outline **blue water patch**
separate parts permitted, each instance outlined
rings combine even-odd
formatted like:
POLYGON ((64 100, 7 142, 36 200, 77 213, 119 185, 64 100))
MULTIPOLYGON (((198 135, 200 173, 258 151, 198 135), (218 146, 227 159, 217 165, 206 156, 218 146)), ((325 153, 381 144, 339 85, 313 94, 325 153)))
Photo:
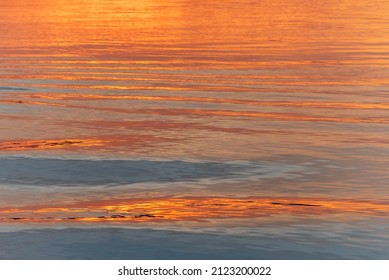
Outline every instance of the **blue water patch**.
POLYGON ((310 246, 305 242, 298 242, 292 237, 280 239, 275 237, 255 237, 189 233, 164 230, 104 228, 86 229, 69 228, 60 230, 49 229, 31 230, 7 233, 0 233, 0 242, 5 245, 0 248, 0 259, 110 259, 236 259, 356 259, 360 258, 367 259, 387 259, 388 253, 384 250, 379 251, 370 249, 366 246, 356 246, 355 242, 342 243, 337 240, 317 240, 314 232, 306 238, 311 242, 310 246))
POLYGON ((175 160, 171 161, 149 160, 102 160, 68 159, 38 158, 10 157, 12 158, 0 158, 0 184, 12 184, 46 186, 78 186, 82 185, 87 186, 101 185, 110 186, 148 182, 168 182, 195 181, 203 179, 223 179, 244 178, 248 176, 278 176, 284 171, 282 166, 269 166, 265 164, 250 162, 195 162, 175 160))
POLYGON ((1 86, 0 85, 0 90, 7 91, 21 91, 19 90, 25 91, 30 89, 27 88, 15 87, 1 86))

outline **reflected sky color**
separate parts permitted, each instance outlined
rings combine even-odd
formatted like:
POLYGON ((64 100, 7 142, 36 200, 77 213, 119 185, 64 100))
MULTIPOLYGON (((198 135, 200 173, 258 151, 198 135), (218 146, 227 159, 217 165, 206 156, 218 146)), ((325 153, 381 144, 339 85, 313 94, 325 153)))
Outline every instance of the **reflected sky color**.
MULTIPOLYGON (((103 226, 113 223, 147 225, 161 230, 172 224, 187 230, 192 221, 205 230, 217 225, 226 229, 219 234, 236 233, 241 222, 252 219, 260 224, 264 218, 280 221, 280 233, 287 234, 287 226, 299 233, 301 224, 293 218, 302 217, 311 227, 311 238, 328 227, 323 222, 353 226, 361 222, 366 230, 365 241, 377 238, 375 228, 381 223, 387 223, 388 210, 389 158, 389 4, 378 0, 326 0, 314 4, 310 1, 266 0, 262 1, 122 0, 21 0, 3 2, 0 11, 0 165, 0 224, 21 224, 31 222, 80 225, 90 222, 103 226)), ((245 223, 247 232, 265 230, 267 226, 245 223)))
POLYGON ((144 222, 195 221, 209 221, 213 219, 250 218, 254 219, 262 217, 272 216, 276 220, 278 215, 288 214, 301 215, 306 217, 330 214, 342 214, 342 220, 353 219, 355 213, 386 217, 389 213, 389 204, 384 204, 369 202, 345 200, 341 201, 329 201, 313 199, 279 198, 257 198, 253 197, 243 198, 193 197, 195 198, 157 198, 150 200, 138 200, 128 201, 124 200, 92 202, 68 206, 54 206, 47 208, 33 207, 18 209, 0 209, 3 222, 62 222, 66 221, 83 222, 144 222))

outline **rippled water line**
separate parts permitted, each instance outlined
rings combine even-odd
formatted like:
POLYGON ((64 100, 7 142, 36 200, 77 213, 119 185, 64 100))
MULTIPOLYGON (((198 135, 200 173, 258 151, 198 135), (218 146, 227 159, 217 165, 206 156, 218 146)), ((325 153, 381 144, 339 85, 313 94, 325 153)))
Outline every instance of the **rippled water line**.
POLYGON ((201 102, 216 103, 223 103, 245 105, 267 106, 282 107, 304 107, 323 108, 346 109, 389 109, 389 103, 373 103, 341 102, 311 101, 263 101, 242 99, 220 98, 195 97, 177 96, 156 96, 134 95, 110 95, 88 94, 61 94, 55 93, 53 94, 41 94, 21 95, 21 97, 44 99, 63 100, 101 100, 99 99, 108 100, 140 100, 163 101, 201 102))
POLYGON ((216 116, 239 117, 255 118, 275 120, 296 121, 338 122, 345 123, 366 123, 385 124, 389 123, 389 119, 385 117, 329 117, 310 115, 305 115, 293 113, 290 114, 286 113, 271 113, 252 111, 203 110, 201 109, 136 109, 130 110, 114 108, 88 106, 68 105, 70 104, 53 103, 31 102, 32 105, 39 105, 59 107, 74 108, 90 110, 107 111, 119 113, 134 114, 160 115, 173 116, 183 115, 188 116, 188 115, 203 116, 216 116))
POLYGON ((389 205, 380 203, 346 200, 328 200, 278 197, 274 198, 258 198, 254 197, 240 198, 196 197, 192 198, 156 198, 152 200, 126 200, 91 202, 84 203, 79 205, 63 206, 41 206, 10 209, 0 209, 0 222, 41 222, 45 223, 71 221, 76 222, 89 222, 102 223, 112 221, 125 223, 138 222, 190 221, 201 221, 205 219, 254 218, 287 214, 302 215, 306 217, 320 215, 341 213, 347 219, 353 219, 353 214, 369 214, 375 216, 387 216, 389 212, 389 205))

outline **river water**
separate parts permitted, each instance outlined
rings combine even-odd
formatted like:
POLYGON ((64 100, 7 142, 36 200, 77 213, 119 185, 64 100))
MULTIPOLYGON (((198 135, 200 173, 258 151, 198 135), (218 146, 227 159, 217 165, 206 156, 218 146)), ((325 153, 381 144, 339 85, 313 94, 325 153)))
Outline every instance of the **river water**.
POLYGON ((0 9, 0 259, 129 258, 276 259, 388 259, 389 255, 389 6, 387 1, 374 0, 300 1, 272 0, 257 1, 123 0, 20 0, 3 2, 0 9))

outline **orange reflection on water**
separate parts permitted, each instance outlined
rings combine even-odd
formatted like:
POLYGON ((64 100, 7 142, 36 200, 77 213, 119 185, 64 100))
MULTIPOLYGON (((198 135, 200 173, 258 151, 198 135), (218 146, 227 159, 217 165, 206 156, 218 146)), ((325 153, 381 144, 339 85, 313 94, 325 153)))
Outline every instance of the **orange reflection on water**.
POLYGON ((220 103, 250 105, 265 106, 298 107, 328 108, 343 109, 389 109, 389 104, 383 103, 369 103, 347 102, 337 102, 315 101, 263 101, 239 99, 225 98, 196 97, 178 96, 161 96, 139 95, 110 95, 88 94, 33 94, 25 97, 58 100, 97 100, 101 99, 106 100, 137 100, 154 101, 197 102, 220 103))
POLYGON ((146 200, 116 200, 91 202, 68 206, 54 207, 28 207, 17 209, 0 209, 0 221, 46 221, 103 222, 111 221, 124 222, 141 222, 152 221, 156 222, 171 221, 203 221, 213 219, 242 218, 257 218, 269 216, 286 214, 312 216, 331 214, 341 214, 346 215, 348 219, 358 218, 358 214, 364 214, 380 216, 387 216, 389 212, 389 203, 347 200, 334 200, 299 198, 260 198, 256 197, 238 198, 212 197, 192 197, 190 198, 157 198, 146 200))
MULTIPOLYGON (((234 117, 244 117, 268 119, 273 120, 296 121, 314 121, 329 122, 352 123, 372 123, 385 124, 389 123, 388 117, 362 116, 357 115, 341 116, 316 115, 296 113, 262 112, 257 111, 225 110, 195 109, 125 109, 114 107, 98 107, 94 106, 44 102, 30 102, 31 104, 89 110, 106 111, 117 113, 138 114, 157 115, 176 116, 181 115, 186 116, 190 115, 209 116, 234 117)), ((383 103, 330 102, 322 102, 308 101, 304 102, 282 101, 261 101, 230 99, 206 98, 163 96, 127 96, 81 95, 44 95, 41 94, 29 96, 35 98, 43 98, 56 100, 61 99, 74 99, 78 100, 97 99, 137 100, 160 101, 175 101, 198 102, 225 103, 264 106, 287 107, 302 107, 338 109, 389 109, 389 104, 383 103)), ((15 104, 21 102, 11 101, 15 104)), ((27 100, 26 104, 30 103, 27 100)))
POLYGON ((176 141, 176 139, 165 137, 161 137, 150 135, 107 135, 94 138, 82 139, 68 138, 70 139, 52 139, 30 140, 0 141, 0 151, 11 151, 34 150, 49 150, 53 149, 76 150, 81 148, 83 149, 101 147, 124 146, 134 148, 143 148, 152 143, 158 143, 176 141))
POLYGON ((58 139, 56 140, 32 140, 12 141, 0 142, 0 150, 7 151, 16 151, 34 149, 59 149, 77 147, 87 147, 100 146, 104 145, 105 141, 97 139, 58 139))

